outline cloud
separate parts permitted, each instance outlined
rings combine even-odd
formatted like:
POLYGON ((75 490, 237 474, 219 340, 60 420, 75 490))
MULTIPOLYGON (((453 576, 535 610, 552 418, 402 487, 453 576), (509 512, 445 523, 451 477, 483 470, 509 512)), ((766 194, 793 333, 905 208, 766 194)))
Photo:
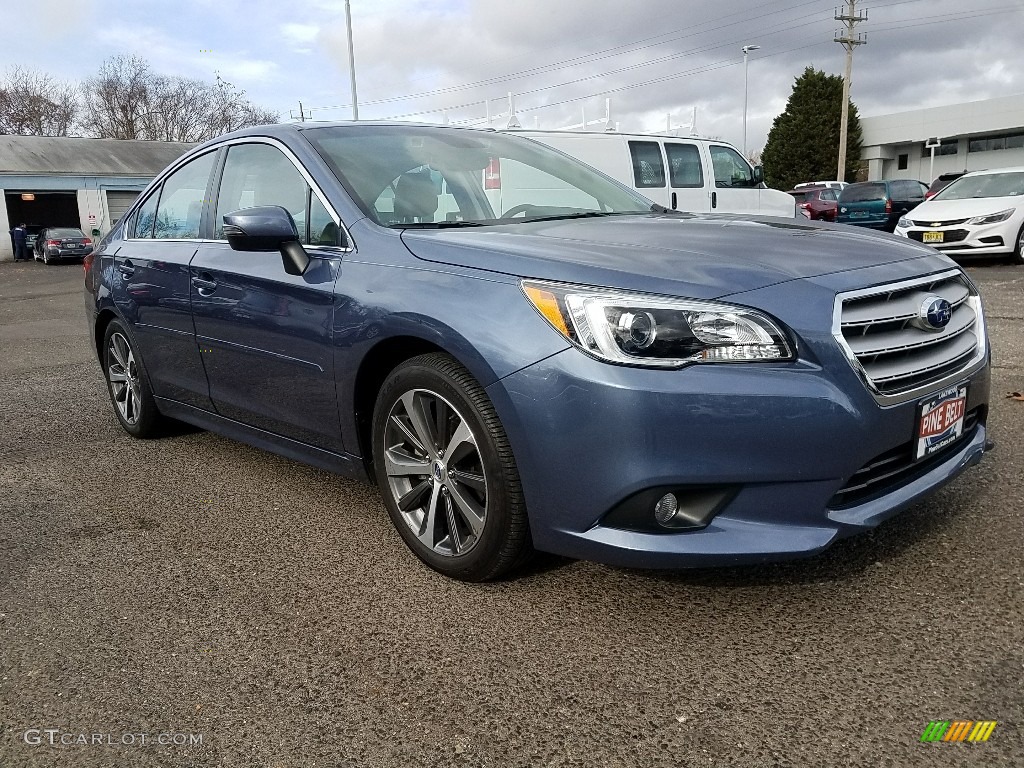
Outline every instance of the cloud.
POLYGON ((281 29, 281 33, 286 43, 290 46, 293 51, 301 53, 309 53, 312 49, 312 45, 316 40, 320 32, 320 25, 314 24, 303 24, 290 22, 282 25, 281 29))

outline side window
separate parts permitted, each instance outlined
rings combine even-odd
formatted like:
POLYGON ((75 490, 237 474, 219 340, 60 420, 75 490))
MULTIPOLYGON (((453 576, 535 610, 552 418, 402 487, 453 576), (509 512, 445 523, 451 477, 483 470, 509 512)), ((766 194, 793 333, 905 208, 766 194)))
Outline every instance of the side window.
POLYGON ((671 186, 677 188, 701 188, 704 184, 699 148, 695 145, 666 143, 665 148, 668 160, 671 186))
MULTIPOLYGON (((156 214, 153 237, 160 239, 197 239, 200 235, 201 217, 209 179, 214 164, 215 152, 208 153, 188 163, 169 176, 163 183, 156 214)), ((140 214, 139 218, 140 226, 144 223, 140 214)))
POLYGON ((137 238, 152 238, 155 225, 157 204, 161 190, 158 187, 143 204, 136 214, 133 221, 133 229, 131 236, 137 238))
POLYGON ((301 242, 308 243, 306 214, 309 188, 302 176, 289 159, 277 148, 266 144, 255 143, 232 145, 229 149, 221 181, 216 210, 215 239, 223 239, 223 216, 244 208, 274 205, 284 207, 291 215, 296 225, 301 242))
POLYGON ((735 150, 729 147, 718 145, 710 145, 710 151, 715 177, 716 187, 750 188, 756 186, 750 166, 735 150))
POLYGON ((629 145, 632 161, 634 184, 636 188, 656 188, 665 186, 665 174, 660 145, 656 142, 636 142, 630 141, 629 145))

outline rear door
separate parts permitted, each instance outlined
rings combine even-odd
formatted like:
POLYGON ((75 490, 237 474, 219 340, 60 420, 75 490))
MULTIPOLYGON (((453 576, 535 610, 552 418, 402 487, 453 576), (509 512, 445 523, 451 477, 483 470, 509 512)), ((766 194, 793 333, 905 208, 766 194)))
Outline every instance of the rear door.
POLYGON ((111 272, 113 299, 121 315, 132 327, 155 394, 207 410, 212 409, 208 386, 195 336, 189 301, 190 291, 189 263, 199 246, 204 205, 216 157, 215 149, 185 163, 154 188, 126 224, 125 239, 114 255, 111 272))
POLYGON ((728 145, 708 144, 708 150, 714 177, 714 188, 711 193, 711 211, 716 212, 748 214, 756 214, 760 212, 760 193, 751 165, 734 149, 728 145))
POLYGON ((666 141, 664 146, 667 162, 670 187, 670 207, 678 210, 694 212, 706 212, 710 210, 710 196, 706 188, 707 182, 704 173, 700 147, 694 142, 666 141))
POLYGON ((294 158, 275 142, 256 140, 232 143, 227 151, 217 193, 212 205, 216 213, 211 225, 212 240, 203 243, 191 264, 193 317, 216 411, 230 419, 305 443, 334 451, 342 450, 334 371, 332 339, 335 282, 341 266, 337 218, 324 207, 325 197, 313 191, 294 158), (232 250, 223 236, 223 216, 236 210, 263 205, 279 205, 289 210, 312 261, 305 274, 297 276, 285 273, 280 252, 244 252, 232 250))

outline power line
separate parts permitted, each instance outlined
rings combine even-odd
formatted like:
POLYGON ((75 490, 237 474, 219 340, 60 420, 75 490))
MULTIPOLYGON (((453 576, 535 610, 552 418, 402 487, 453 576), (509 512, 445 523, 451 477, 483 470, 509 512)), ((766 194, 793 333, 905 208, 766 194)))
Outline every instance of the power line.
MULTIPOLYGON (((592 98, 644 87, 676 79, 714 71, 739 63, 740 59, 730 58, 673 74, 581 95, 522 109, 525 112, 532 112, 581 101, 592 98)), ((935 17, 928 21, 905 24, 897 22, 884 26, 872 27, 872 33, 878 34, 910 28, 937 24, 968 17, 973 18, 1001 13, 1010 10, 1024 10, 1017 6, 1003 6, 979 13, 975 11, 958 12, 935 17)), ((447 107, 426 109, 378 118, 382 120, 399 120, 413 117, 454 111, 483 104, 491 99, 481 99, 447 107)), ((758 59, 772 58, 801 50, 827 45, 826 42, 817 42, 806 45, 788 48, 761 56, 758 59)), ((454 121, 461 124, 469 124, 483 122, 487 117, 477 117, 454 121)), ((538 93, 558 86, 549 86, 518 93, 538 93)), ((919 0, 902 0, 901 5, 919 0)), ((734 43, 728 43, 717 47, 724 47, 734 43)))
MULTIPOLYGON (((692 31, 693 27, 685 28, 691 30, 684 34, 644 45, 639 44, 666 37, 684 30, 679 29, 618 46, 544 65, 529 68, 498 76, 431 90, 361 102, 363 106, 376 105, 406 101, 451 93, 506 81, 520 77, 527 77, 563 68, 571 64, 579 65, 592 63, 624 54, 636 52, 668 43, 706 34, 800 8, 820 3, 822 0, 805 0, 805 1, 778 11, 767 12, 756 16, 748 16, 739 21, 723 24, 700 31, 692 31)), ((308 112, 350 108, 350 104, 306 108, 308 112)), ((643 66, 664 61, 673 56, 668 56, 633 66, 643 66)), ((721 18, 728 18, 747 11, 741 11, 721 18)), ((790 22, 779 22, 775 27, 783 26, 790 22)))

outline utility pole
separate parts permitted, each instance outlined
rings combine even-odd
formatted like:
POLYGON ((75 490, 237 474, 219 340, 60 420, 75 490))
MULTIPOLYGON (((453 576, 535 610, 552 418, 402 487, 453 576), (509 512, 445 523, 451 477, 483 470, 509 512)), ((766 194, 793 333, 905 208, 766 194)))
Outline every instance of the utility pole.
POLYGON ((843 45, 846 50, 846 63, 843 87, 837 180, 845 181, 848 123, 849 97, 854 47, 867 43, 866 37, 860 34, 854 35, 854 29, 857 24, 867 19, 867 12, 859 13, 856 9, 857 0, 846 0, 847 4, 846 14, 835 13, 835 20, 843 22, 846 27, 844 33, 835 35, 834 41, 843 45))
POLYGON ((358 101, 356 87, 356 77, 351 16, 350 0, 345 0, 345 11, 347 34, 349 67, 350 71, 350 83, 352 102, 352 117, 353 121, 359 121, 358 110, 358 101))

